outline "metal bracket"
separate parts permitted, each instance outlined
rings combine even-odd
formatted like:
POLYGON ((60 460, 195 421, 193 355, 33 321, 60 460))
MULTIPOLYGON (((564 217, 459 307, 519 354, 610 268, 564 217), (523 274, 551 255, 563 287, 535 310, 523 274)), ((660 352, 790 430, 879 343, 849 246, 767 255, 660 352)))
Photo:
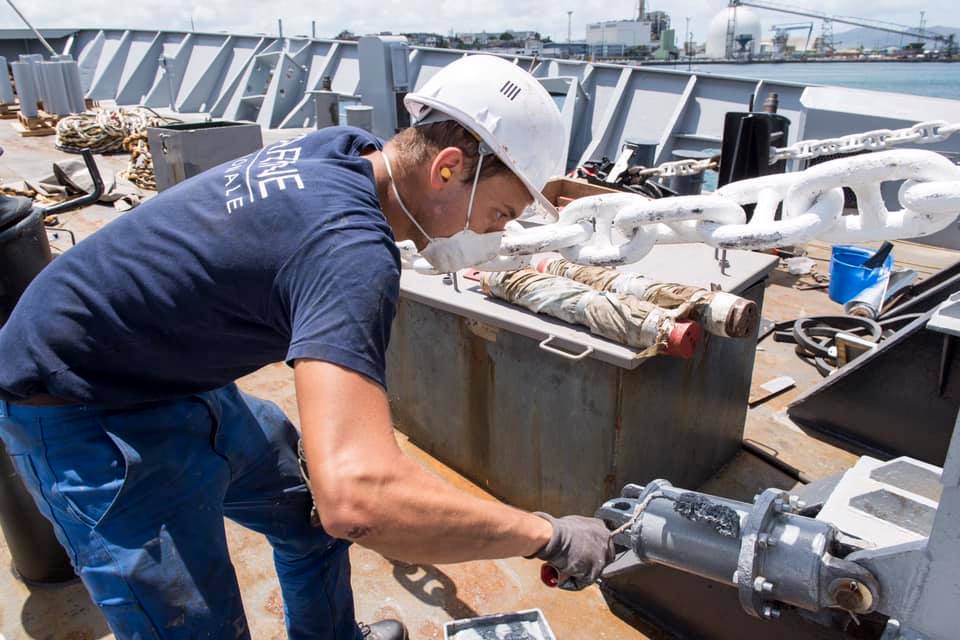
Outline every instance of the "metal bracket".
POLYGON ((787 502, 787 493, 779 489, 771 488, 763 492, 755 501, 750 516, 743 525, 741 531, 741 545, 737 573, 734 581, 738 587, 740 604, 747 613, 758 618, 765 618, 764 609, 766 602, 762 592, 758 593, 754 586, 754 579, 759 574, 761 557, 758 551, 758 536, 768 528, 769 521, 779 513, 778 507, 783 507, 787 502))

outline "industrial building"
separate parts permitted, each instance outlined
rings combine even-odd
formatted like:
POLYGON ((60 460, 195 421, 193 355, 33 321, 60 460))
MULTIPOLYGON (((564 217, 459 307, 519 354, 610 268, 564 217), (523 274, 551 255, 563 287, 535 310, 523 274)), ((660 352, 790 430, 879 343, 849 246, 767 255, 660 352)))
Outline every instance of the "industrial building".
POLYGON ((586 42, 594 52, 599 50, 602 55, 615 55, 611 52, 622 52, 640 47, 650 48, 661 39, 662 33, 669 28, 670 20, 669 15, 662 11, 646 13, 644 0, 639 1, 635 18, 628 20, 607 20, 586 24, 586 42))
POLYGON ((531 40, 539 37, 539 33, 532 30, 517 30, 508 29, 498 32, 489 32, 485 31, 477 32, 466 32, 456 33, 456 37, 466 45, 471 46, 496 46, 498 42, 503 40, 502 36, 506 34, 510 36, 508 41, 522 41, 531 40))
POLYGON ((596 46, 617 46, 627 48, 631 47, 650 46, 652 42, 652 26, 650 22, 634 20, 613 20, 587 24, 586 43, 596 46))
POLYGON ((602 57, 615 57, 619 56, 642 57, 654 52, 654 57, 663 60, 676 56, 676 34, 670 27, 671 22, 669 14, 664 11, 647 12, 645 1, 639 0, 635 18, 628 20, 607 20, 588 24, 586 28, 586 44, 591 55, 602 57))

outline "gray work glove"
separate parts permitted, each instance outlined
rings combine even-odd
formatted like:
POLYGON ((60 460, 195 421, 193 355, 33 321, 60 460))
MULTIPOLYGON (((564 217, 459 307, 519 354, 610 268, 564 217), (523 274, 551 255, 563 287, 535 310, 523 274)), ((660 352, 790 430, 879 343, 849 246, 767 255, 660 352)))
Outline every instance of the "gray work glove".
POLYGON ((557 518, 543 512, 537 512, 533 514, 550 522, 553 528, 551 539, 535 556, 555 568, 560 578, 560 587, 571 590, 581 589, 593 583, 599 578, 604 567, 614 560, 615 554, 610 532, 601 519, 573 515, 557 518))

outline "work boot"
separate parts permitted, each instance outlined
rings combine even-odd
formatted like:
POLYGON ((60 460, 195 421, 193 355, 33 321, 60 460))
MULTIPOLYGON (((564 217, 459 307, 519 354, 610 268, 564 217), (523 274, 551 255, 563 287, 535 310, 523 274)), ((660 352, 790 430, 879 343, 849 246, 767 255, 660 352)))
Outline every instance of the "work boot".
POLYGON ((399 620, 387 619, 369 625, 358 623, 364 640, 408 640, 409 637, 406 628, 399 620))

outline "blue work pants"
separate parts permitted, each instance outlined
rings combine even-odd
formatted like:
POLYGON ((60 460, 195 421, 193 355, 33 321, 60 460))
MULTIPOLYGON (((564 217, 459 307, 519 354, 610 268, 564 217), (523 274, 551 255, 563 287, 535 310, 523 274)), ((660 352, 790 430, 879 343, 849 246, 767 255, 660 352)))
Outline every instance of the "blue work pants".
POLYGON ((76 570, 118 639, 250 638, 235 572, 228 554, 223 517, 266 535, 272 546, 283 598, 288 634, 291 639, 356 640, 360 635, 354 616, 347 543, 310 524, 311 497, 298 469, 296 430, 277 405, 243 394, 233 385, 215 391, 132 409, 114 410, 95 406, 33 407, 0 403, 0 433, 18 470, 43 515, 51 521, 76 570))

